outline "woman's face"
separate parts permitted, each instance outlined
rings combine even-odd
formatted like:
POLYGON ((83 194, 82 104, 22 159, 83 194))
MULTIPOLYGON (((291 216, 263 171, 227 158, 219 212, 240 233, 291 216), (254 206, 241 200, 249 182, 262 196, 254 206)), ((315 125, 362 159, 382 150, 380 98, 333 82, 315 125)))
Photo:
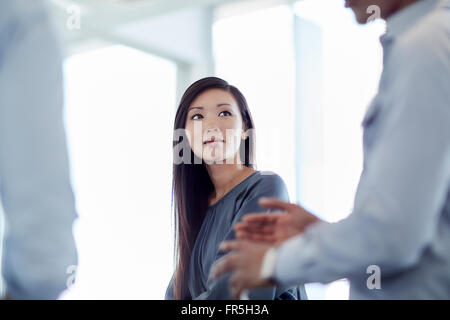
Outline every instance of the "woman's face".
POLYGON ((236 157, 240 146, 242 136, 245 130, 240 109, 232 94, 222 89, 210 89, 203 92, 197 96, 189 107, 185 125, 188 139, 191 148, 196 156, 204 160, 205 164, 220 163, 235 163, 240 160, 239 156, 236 157))

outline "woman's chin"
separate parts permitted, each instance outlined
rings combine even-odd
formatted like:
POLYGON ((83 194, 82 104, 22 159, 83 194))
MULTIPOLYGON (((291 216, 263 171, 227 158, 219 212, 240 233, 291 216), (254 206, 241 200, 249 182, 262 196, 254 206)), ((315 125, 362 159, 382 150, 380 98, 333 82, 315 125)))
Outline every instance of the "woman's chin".
POLYGON ((203 161, 208 165, 223 165, 227 164, 228 165, 233 164, 237 164, 237 162, 234 156, 228 157, 219 156, 215 157, 203 157, 203 161))
POLYGON ((226 160, 222 157, 204 157, 203 160, 207 165, 218 165, 225 164, 226 162, 226 160))

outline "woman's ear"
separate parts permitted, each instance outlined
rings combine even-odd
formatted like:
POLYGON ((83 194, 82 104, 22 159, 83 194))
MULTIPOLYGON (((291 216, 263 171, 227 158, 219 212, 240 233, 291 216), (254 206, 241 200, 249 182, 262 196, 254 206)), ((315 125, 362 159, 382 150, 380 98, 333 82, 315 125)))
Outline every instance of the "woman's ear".
POLYGON ((245 139, 249 138, 249 135, 247 131, 248 131, 247 124, 244 124, 243 127, 241 134, 241 139, 243 140, 247 140, 245 139))

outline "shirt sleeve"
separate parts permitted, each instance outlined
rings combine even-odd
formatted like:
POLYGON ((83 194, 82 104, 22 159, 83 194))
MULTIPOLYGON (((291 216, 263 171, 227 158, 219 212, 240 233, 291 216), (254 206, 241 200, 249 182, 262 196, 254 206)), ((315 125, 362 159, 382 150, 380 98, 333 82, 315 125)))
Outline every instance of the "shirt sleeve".
POLYGON ((71 226, 76 218, 74 198, 71 186, 63 120, 62 59, 46 13, 40 1, 11 1, 11 6, 15 8, 7 21, 0 21, 0 54, 0 164, 1 194, 6 224, 3 259, 3 274, 7 292, 13 299, 55 299, 67 286, 69 266, 77 265, 77 252, 71 226))
POLYGON ((302 235, 291 239, 278 249, 275 277, 280 283, 330 282, 345 277, 357 277, 366 273, 367 266, 378 265, 384 277, 417 264, 422 252, 436 235, 439 219, 445 203, 450 183, 450 79, 450 70, 448 58, 448 40, 440 42, 433 37, 407 53, 409 57, 390 57, 391 61, 397 68, 386 90, 385 116, 371 148, 367 154, 365 169, 359 184, 353 212, 348 218, 336 223, 321 223, 312 226, 302 235))
MULTIPOLYGON (((263 212, 265 210, 259 206, 258 201, 260 197, 273 197, 285 201, 289 201, 288 193, 283 180, 278 175, 271 173, 273 174, 268 174, 252 186, 252 189, 239 210, 233 220, 233 226, 236 222, 240 221, 245 214, 250 213, 263 212)), ((226 274, 215 280, 208 279, 207 284, 208 290, 199 295, 196 299, 229 300, 231 299, 231 295, 228 281, 230 277, 230 274, 226 274)), ((280 290, 275 287, 269 287, 271 288, 259 289, 249 291, 249 300, 271 300, 275 299, 277 294, 280 290)), ((235 233, 233 229, 230 229, 226 235, 225 240, 235 239, 235 233)), ((223 257, 227 253, 219 251, 216 257, 216 261, 223 257)))

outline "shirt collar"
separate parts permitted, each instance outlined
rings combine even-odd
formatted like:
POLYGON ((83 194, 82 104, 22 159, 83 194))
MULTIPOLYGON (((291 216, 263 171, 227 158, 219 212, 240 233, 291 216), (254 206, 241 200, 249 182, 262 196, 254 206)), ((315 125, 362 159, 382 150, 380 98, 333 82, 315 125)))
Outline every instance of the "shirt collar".
POLYGON ((447 3, 448 5, 448 0, 419 0, 389 17, 386 22, 386 33, 380 38, 382 43, 390 42, 400 35, 406 30, 436 7, 440 3, 447 3))

